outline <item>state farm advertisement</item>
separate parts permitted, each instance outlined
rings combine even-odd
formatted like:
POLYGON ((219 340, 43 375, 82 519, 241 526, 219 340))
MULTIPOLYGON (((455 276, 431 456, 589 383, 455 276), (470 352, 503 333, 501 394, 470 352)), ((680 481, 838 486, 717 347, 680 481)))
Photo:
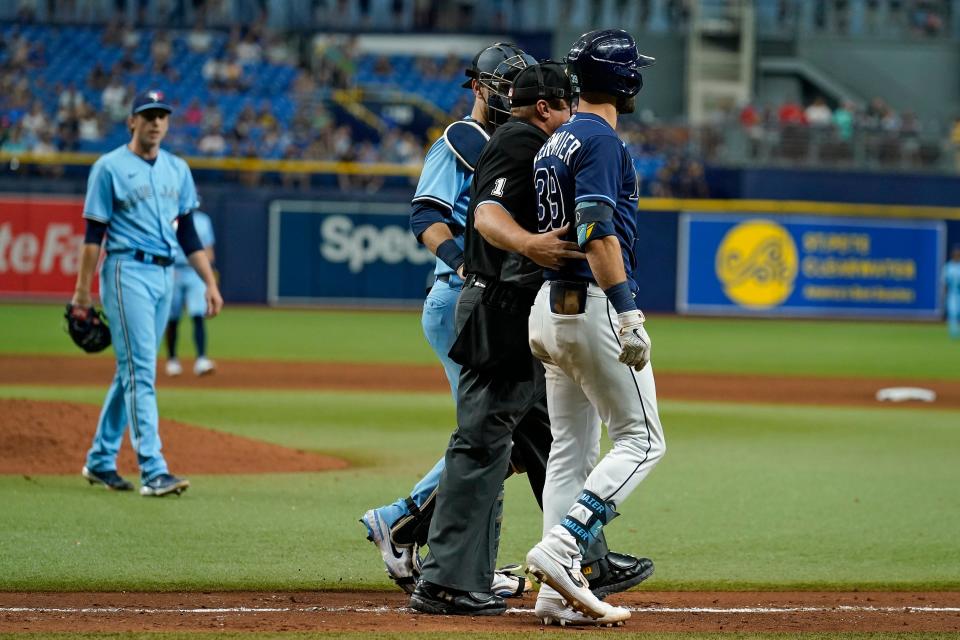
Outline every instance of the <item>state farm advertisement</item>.
POLYGON ((70 297, 74 289, 85 225, 82 217, 83 199, 76 197, 41 197, 30 195, 1 195, 0 200, 0 295, 32 297, 70 297))

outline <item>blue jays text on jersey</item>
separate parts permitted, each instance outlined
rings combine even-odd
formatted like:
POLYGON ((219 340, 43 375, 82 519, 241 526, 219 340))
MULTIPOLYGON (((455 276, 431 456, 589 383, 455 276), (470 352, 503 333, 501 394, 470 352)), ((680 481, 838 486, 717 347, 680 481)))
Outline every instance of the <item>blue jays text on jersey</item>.
POLYGON ((151 254, 172 258, 178 246, 174 222, 180 215, 191 211, 198 206, 197 192, 189 168, 183 160, 161 149, 154 163, 150 163, 134 153, 124 145, 98 158, 91 170, 84 208, 84 217, 110 224, 105 248, 110 252, 140 249, 151 254))
MULTIPOLYGON (((613 128, 601 117, 594 114, 582 113, 574 116, 554 132, 535 157, 534 178, 538 201, 538 217, 539 231, 544 232, 571 224, 567 240, 577 241, 576 218, 575 211, 579 203, 602 202, 614 209, 611 224, 589 225, 580 238, 580 244, 609 235, 616 235, 621 246, 625 270, 629 277, 635 266, 634 246, 639 186, 631 156, 613 128)), ((587 260, 570 261, 558 271, 545 270, 546 279, 594 280, 587 260)), ((636 290, 636 284, 630 279, 631 289, 636 290)))

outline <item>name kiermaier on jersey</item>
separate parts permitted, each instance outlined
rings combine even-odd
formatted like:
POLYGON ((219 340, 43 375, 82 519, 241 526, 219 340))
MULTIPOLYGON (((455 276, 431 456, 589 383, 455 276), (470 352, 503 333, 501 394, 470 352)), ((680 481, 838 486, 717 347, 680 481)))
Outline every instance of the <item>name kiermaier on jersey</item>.
POLYGON ((380 261, 390 264, 397 264, 405 261, 415 264, 426 264, 435 262, 435 256, 427 249, 418 243, 407 227, 396 225, 377 226, 368 224, 354 225, 353 220, 344 215, 331 215, 322 222, 320 227, 321 239, 319 250, 324 259, 330 262, 347 264, 350 272, 357 273, 363 270, 365 266, 380 261))
POLYGON ((42 235, 30 231, 14 234, 11 223, 0 224, 0 273, 12 272, 22 274, 39 273, 44 274, 53 273, 55 266, 59 266, 59 273, 66 275, 76 275, 79 264, 79 249, 83 242, 84 235, 76 231, 74 225, 66 223, 49 223, 42 235))
POLYGON ((535 157, 535 162, 551 155, 558 157, 563 163, 569 165, 572 154, 581 147, 581 143, 571 132, 563 131, 554 134, 550 137, 540 150, 535 157))

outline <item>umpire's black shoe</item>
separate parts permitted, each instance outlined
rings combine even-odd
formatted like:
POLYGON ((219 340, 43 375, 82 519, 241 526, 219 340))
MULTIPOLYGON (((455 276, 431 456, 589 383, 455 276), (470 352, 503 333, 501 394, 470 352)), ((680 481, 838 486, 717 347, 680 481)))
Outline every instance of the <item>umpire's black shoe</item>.
POLYGON ((91 470, 85 466, 82 470, 82 476, 89 481, 91 485, 98 484, 110 490, 123 491, 128 491, 133 489, 133 484, 123 478, 114 470, 101 471, 91 470))
POLYGON ((506 612, 506 604, 502 598, 492 593, 460 591, 425 581, 421 579, 411 597, 410 602, 411 608, 424 613, 440 615, 456 615, 485 616, 500 615, 506 612))
POLYGON ((650 577, 654 572, 654 562, 648 558, 637 558, 632 556, 611 551, 603 558, 582 567, 582 573, 588 580, 590 589, 599 599, 603 599, 610 595, 624 591, 640 583, 650 577))

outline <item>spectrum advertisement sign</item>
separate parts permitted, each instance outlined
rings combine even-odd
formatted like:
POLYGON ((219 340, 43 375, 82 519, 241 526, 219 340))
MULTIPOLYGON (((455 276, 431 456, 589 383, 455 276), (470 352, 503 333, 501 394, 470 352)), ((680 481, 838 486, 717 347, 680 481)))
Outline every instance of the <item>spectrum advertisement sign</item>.
POLYGON ((866 220, 795 216, 715 215, 688 212, 681 214, 677 298, 677 309, 682 313, 743 315, 842 316, 881 316, 937 319, 941 316, 942 300, 939 272, 944 260, 945 224, 941 221, 866 220))
POLYGON ((84 239, 83 200, 79 198, 37 197, 26 195, 0 195, 0 295, 32 297, 60 297, 69 299, 74 290, 79 263, 79 251, 84 239))
POLYGON ((413 305, 423 303, 429 273, 433 271, 435 259, 428 249, 418 243, 409 229, 409 205, 390 203, 319 201, 275 201, 270 204, 268 278, 268 301, 272 304, 330 304, 413 305))

